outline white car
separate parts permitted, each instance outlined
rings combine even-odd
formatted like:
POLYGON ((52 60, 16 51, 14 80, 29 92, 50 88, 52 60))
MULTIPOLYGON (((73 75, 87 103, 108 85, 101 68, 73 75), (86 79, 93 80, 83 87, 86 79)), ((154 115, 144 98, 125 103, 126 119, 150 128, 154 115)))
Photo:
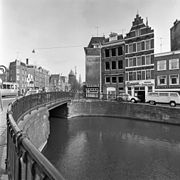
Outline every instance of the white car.
POLYGON ((134 96, 124 93, 120 93, 117 97, 117 100, 122 101, 129 101, 133 103, 140 102, 141 101, 138 97, 134 96))
POLYGON ((39 93, 39 90, 31 89, 33 90, 28 90, 25 95, 26 96, 33 94, 39 93))

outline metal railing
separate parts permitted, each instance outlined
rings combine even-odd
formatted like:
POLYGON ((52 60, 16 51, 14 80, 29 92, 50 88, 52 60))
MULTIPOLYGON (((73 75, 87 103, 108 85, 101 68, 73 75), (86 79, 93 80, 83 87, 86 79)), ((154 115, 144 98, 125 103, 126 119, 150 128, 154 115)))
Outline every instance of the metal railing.
POLYGON ((57 169, 50 163, 32 143, 24 132, 20 130, 17 124, 20 119, 27 113, 35 108, 45 105, 49 103, 67 101, 74 97, 74 95, 67 92, 49 92, 51 93, 32 94, 34 95, 25 96, 21 98, 16 100, 15 102, 10 105, 7 114, 7 150, 6 169, 10 180, 43 180, 47 179, 54 180, 64 180, 64 179, 57 169))

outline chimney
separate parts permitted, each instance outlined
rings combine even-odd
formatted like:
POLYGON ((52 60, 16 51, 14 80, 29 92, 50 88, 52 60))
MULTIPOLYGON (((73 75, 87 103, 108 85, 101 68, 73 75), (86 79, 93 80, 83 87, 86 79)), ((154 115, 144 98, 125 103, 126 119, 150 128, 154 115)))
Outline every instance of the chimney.
POLYGON ((29 63, 29 59, 27 57, 26 59, 26 65, 30 64, 29 63))

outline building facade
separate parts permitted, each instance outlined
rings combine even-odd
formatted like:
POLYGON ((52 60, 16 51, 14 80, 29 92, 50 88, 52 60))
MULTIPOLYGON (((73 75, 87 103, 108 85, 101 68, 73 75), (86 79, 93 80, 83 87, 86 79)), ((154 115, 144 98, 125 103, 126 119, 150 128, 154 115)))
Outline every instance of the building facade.
POLYGON ((9 80, 10 82, 14 82, 18 83, 19 90, 20 94, 24 94, 27 88, 27 69, 26 64, 18 60, 14 60, 16 61, 10 62, 9 69, 9 80))
POLYGON ((173 27, 170 29, 170 33, 171 47, 171 51, 173 51, 180 50, 180 21, 178 20, 177 19, 174 23, 173 27))
POLYGON ((148 22, 146 19, 146 24, 144 24, 143 19, 137 14, 133 22, 132 21, 132 26, 130 30, 126 35, 125 40, 125 60, 126 64, 125 67, 126 75, 125 89, 126 93, 130 94, 131 95, 138 96, 143 102, 147 93, 153 91, 155 86, 154 81, 154 30, 149 27, 148 22))
POLYGON ((180 50, 176 51, 175 51, 163 53, 155 54, 155 61, 154 59, 155 70, 154 75, 155 73, 155 91, 173 91, 180 92, 180 79, 179 81, 180 75, 180 50))
POLYGON ((102 84, 100 78, 101 77, 100 73, 101 55, 101 44, 105 41, 105 37, 92 37, 87 47, 84 48, 85 54, 85 72, 86 76, 85 77, 86 97, 97 98, 98 98, 101 90, 102 93, 102 89, 100 89, 100 84, 102 84))
POLYGON ((118 35, 117 33, 111 33, 104 43, 102 44, 101 53, 101 59, 102 65, 101 63, 102 82, 102 86, 103 94, 107 94, 107 98, 115 98, 116 96, 117 95, 122 92, 125 92, 125 53, 124 48, 125 50, 125 45, 124 40, 122 35, 118 35))
POLYGON ((70 85, 68 83, 68 78, 66 76, 62 76, 59 74, 52 74, 50 77, 49 84, 50 82, 50 91, 67 91, 65 92, 69 91, 70 87, 70 85))

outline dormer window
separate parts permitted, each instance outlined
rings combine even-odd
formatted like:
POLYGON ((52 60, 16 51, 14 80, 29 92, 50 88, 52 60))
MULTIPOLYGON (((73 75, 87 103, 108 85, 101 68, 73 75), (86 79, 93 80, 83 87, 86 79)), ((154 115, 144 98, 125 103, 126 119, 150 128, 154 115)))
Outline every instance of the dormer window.
POLYGON ((109 41, 113 41, 118 40, 118 35, 119 34, 115 33, 112 32, 109 36, 109 41))
POLYGON ((99 44, 93 44, 93 48, 99 48, 99 44))

